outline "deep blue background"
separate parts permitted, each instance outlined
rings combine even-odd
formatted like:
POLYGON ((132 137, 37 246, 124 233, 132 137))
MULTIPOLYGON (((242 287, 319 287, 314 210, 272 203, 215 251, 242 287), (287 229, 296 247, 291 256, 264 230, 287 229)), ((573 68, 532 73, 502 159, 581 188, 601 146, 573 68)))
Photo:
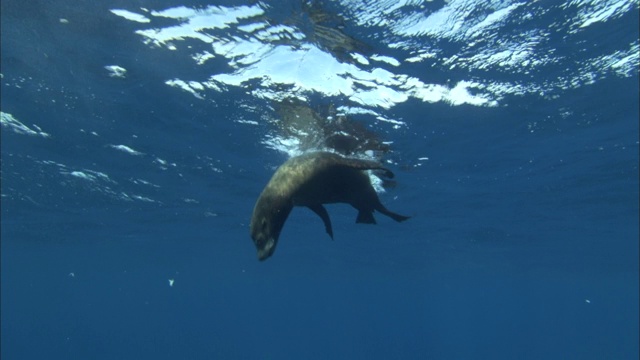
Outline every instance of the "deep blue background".
MULTIPOLYGON (((391 109, 392 116, 408 123, 406 130, 384 132, 385 139, 394 141, 398 185, 381 197, 390 209, 414 218, 400 225, 378 215, 378 226, 354 225, 355 211, 345 205, 330 205, 336 241, 330 241, 314 213, 296 208, 284 230, 274 257, 260 264, 247 232, 254 200, 284 156, 259 143, 270 125, 251 127, 234 122, 234 100, 247 94, 232 91, 220 95, 215 107, 164 85, 166 69, 191 69, 185 61, 142 46, 129 27, 107 11, 130 4, 61 3, 2 1, 2 110, 52 135, 50 139, 21 135, 2 128, 2 359, 136 359, 283 358, 576 359, 636 359, 638 355, 638 195, 638 77, 605 79, 564 93, 554 100, 528 96, 509 98, 507 107, 487 108, 408 102, 391 109), (154 198, 162 204, 119 200, 62 175, 56 166, 41 164, 41 160, 55 161, 72 169, 95 169, 118 181, 115 189, 154 198), (125 82, 105 77, 103 65, 117 63, 130 71, 125 82), (116 152, 104 145, 126 143, 147 155, 139 157, 116 152), (160 171, 149 154, 176 162, 176 171, 160 171), (143 188, 125 180, 139 177, 162 187, 155 189, 143 188), (210 171, 204 158, 209 158, 222 172, 210 171), (68 27, 55 26, 61 17, 71 19, 68 27), (557 115, 560 108, 573 109, 569 116, 557 115), (26 79, 19 88, 13 85, 18 78, 26 79), (416 167, 418 157, 430 157, 416 167)), ((600 33, 605 40, 618 30, 600 33)), ((164 8, 148 2, 137 6, 164 8)))

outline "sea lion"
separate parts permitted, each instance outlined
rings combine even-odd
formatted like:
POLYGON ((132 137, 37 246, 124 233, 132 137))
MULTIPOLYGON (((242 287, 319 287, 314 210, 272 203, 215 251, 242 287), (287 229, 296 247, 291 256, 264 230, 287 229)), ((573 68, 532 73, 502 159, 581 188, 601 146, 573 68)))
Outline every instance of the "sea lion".
POLYGON ((381 203, 367 175, 363 170, 378 170, 383 172, 386 177, 393 178, 393 173, 377 162, 343 157, 334 153, 326 152, 314 152, 291 158, 278 168, 256 202, 253 212, 250 228, 251 236, 257 249, 259 260, 265 260, 273 254, 282 229, 286 220, 294 206, 306 206, 323 219, 326 231, 332 239, 333 233, 329 216, 322 204, 335 203, 348 203, 358 210, 356 223, 376 224, 372 211, 375 210, 399 222, 410 218, 389 211, 381 203))

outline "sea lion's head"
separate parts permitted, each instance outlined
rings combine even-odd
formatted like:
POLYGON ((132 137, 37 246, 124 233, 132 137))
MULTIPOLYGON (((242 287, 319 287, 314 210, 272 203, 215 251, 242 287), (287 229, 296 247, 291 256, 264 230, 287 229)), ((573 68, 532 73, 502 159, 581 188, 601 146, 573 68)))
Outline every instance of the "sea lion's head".
POLYGON ((268 194, 263 192, 255 205, 251 221, 250 230, 253 241, 257 249, 258 259, 262 261, 271 256, 275 250, 279 236, 286 220, 291 211, 293 206, 290 200, 268 194))

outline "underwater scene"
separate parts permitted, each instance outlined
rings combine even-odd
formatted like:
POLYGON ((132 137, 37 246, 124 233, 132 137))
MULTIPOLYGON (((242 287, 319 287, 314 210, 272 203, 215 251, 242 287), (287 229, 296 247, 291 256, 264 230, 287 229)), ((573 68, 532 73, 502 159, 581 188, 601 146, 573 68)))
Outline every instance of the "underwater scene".
POLYGON ((1 1, 1 151, 0 354, 3 359, 637 359, 639 355, 639 126, 640 4, 638 0, 302 0, 264 1, 240 0, 1 1))

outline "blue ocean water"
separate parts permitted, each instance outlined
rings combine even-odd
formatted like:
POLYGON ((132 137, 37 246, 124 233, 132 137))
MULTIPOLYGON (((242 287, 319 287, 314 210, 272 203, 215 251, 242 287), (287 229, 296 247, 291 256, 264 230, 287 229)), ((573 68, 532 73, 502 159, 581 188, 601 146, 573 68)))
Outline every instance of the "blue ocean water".
POLYGON ((639 3, 633 0, 515 1, 328 0, 323 2, 187 1, 3 1, 1 5, 2 216, 1 237, 1 357, 5 359, 637 359, 639 355, 639 179, 639 3), (340 115, 364 124, 392 147, 381 159, 396 175, 394 187, 378 190, 387 208, 413 217, 400 224, 376 213, 377 225, 355 224, 356 211, 345 204, 328 205, 336 239, 331 242, 317 216, 303 207, 292 211, 273 257, 259 263, 248 227, 255 200, 278 165, 301 151, 299 139, 288 137, 279 129, 278 101, 295 97, 313 109, 334 108, 340 115))

